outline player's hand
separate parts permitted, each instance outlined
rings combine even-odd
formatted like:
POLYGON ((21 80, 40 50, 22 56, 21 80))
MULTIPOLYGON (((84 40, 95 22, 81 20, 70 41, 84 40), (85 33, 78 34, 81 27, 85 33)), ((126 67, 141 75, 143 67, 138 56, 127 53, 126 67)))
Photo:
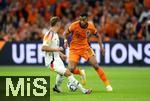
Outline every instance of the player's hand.
POLYGON ((104 57, 105 53, 105 49, 103 48, 101 48, 101 53, 104 57))
POLYGON ((68 46, 68 41, 66 40, 64 40, 64 48, 67 48, 68 46))
POLYGON ((61 54, 61 59, 64 60, 68 59, 67 58, 67 56, 63 54, 62 56, 61 54))
POLYGON ((58 49, 57 47, 57 51, 63 51, 64 50, 63 47, 59 47, 58 49))

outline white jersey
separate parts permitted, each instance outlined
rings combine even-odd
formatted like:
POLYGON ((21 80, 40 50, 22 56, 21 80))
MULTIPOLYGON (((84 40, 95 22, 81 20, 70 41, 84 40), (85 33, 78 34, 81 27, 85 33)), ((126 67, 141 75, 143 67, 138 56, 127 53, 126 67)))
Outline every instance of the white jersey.
MULTIPOLYGON (((66 71, 66 69, 63 62, 60 57, 59 52, 45 52, 45 65, 53 70, 58 73, 62 75, 64 75, 64 74, 66 71)), ((59 48, 59 38, 58 33, 55 32, 50 29, 50 30, 45 33, 43 41, 43 46, 47 46, 53 48, 59 48)))
MULTIPOLYGON (((53 48, 59 48, 59 38, 58 34, 50 29, 50 30, 45 33, 43 41, 43 45, 46 46, 53 48)), ((50 65, 50 64, 53 59, 57 59, 60 58, 59 53, 60 52, 45 52, 45 64, 46 66, 50 65)))

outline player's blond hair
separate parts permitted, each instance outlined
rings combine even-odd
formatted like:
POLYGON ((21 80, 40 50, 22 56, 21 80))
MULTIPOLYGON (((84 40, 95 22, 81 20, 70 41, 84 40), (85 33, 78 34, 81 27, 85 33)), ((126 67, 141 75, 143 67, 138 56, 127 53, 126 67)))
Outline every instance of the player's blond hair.
POLYGON ((60 21, 60 18, 56 16, 52 17, 51 17, 50 21, 50 25, 53 26, 55 26, 57 23, 58 22, 60 21))

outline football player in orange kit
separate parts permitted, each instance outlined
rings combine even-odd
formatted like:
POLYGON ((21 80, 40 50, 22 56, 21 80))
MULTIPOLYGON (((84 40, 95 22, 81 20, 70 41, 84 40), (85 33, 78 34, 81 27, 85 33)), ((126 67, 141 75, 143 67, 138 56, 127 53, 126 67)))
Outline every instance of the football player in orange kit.
POLYGON ((111 85, 110 84, 109 80, 107 79, 105 74, 103 70, 99 65, 97 62, 93 49, 90 47, 88 38, 89 40, 90 35, 95 34, 99 39, 98 44, 99 42, 100 49, 103 56, 105 51, 102 45, 102 41, 100 36, 97 32, 97 30, 92 22, 88 21, 88 15, 86 13, 82 13, 84 14, 81 14, 78 21, 73 22, 65 32, 64 34, 65 38, 64 41, 64 46, 67 47, 68 47, 68 43, 67 38, 68 38, 70 34, 72 34, 72 38, 70 43, 69 56, 69 60, 68 67, 72 73, 73 72, 78 70, 80 69, 76 68, 79 60, 82 56, 86 61, 90 62, 98 74, 100 78, 103 82, 105 84, 106 88, 107 91, 111 91, 113 90, 111 85))

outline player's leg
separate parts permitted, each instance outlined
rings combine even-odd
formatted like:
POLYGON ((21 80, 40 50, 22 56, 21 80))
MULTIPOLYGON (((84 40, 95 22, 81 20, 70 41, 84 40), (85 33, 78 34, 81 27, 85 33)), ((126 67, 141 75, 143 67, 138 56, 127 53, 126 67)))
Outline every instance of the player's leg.
POLYGON ((63 83, 62 82, 64 79, 63 75, 57 74, 56 79, 56 83, 54 83, 58 86, 59 86, 63 83))
POLYGON ((79 81, 74 78, 74 77, 71 73, 69 69, 66 69, 66 72, 63 74, 68 78, 69 82, 70 82, 76 86, 79 90, 85 94, 89 94, 93 91, 92 90, 83 88, 83 87, 79 82, 79 81))
POLYGON ((80 69, 77 67, 73 70, 73 74, 80 75, 82 74, 80 69))
POLYGON ((80 90, 84 93, 87 94, 91 93, 91 90, 90 90, 83 88, 83 87, 74 77, 71 73, 69 69, 65 68, 63 63, 61 59, 58 59, 56 63, 55 61, 54 63, 56 67, 54 68, 56 72, 67 77, 70 83, 71 82, 73 84, 80 90))
MULTIPOLYGON (((64 79, 64 76, 58 73, 57 73, 55 83, 53 89, 54 92, 61 93, 62 91, 60 87, 64 79)), ((50 66, 49 67, 51 71, 56 71, 57 72, 56 68, 57 69, 56 65, 57 67, 57 65, 58 64, 53 62, 55 61, 51 62, 50 66)))
POLYGON ((72 61, 69 60, 68 64, 68 68, 72 74, 73 73, 75 72, 73 71, 78 71, 79 73, 80 70, 76 68, 78 63, 74 61, 70 60, 72 61))
POLYGON ((80 58, 80 56, 79 56, 77 51, 70 51, 69 56, 69 60, 68 67, 70 71, 74 74, 80 75, 82 80, 83 81, 81 81, 84 86, 86 83, 86 77, 85 70, 82 69, 81 71, 78 67, 77 69, 77 65, 80 58))
POLYGON ((81 77, 81 81, 83 85, 86 85, 86 74, 84 69, 80 69, 77 67, 75 67, 74 71, 73 69, 73 74, 80 75, 81 77))
POLYGON ((64 76, 59 74, 57 74, 56 77, 55 86, 54 84, 53 91, 54 91, 58 93, 62 92, 61 88, 60 87, 64 79, 64 76))
POLYGON ((101 79, 104 83, 106 87, 107 91, 112 91, 112 87, 111 87, 109 82, 102 68, 98 65, 94 52, 90 47, 89 49, 85 49, 87 50, 81 53, 83 54, 81 56, 90 62, 95 69, 101 79))
POLYGON ((90 57, 89 60, 89 61, 92 65, 101 79, 104 83, 106 87, 107 92, 108 91, 112 91, 112 88, 109 81, 106 76, 106 74, 105 74, 103 69, 101 69, 103 68, 99 66, 97 62, 96 57, 94 55, 90 57))

